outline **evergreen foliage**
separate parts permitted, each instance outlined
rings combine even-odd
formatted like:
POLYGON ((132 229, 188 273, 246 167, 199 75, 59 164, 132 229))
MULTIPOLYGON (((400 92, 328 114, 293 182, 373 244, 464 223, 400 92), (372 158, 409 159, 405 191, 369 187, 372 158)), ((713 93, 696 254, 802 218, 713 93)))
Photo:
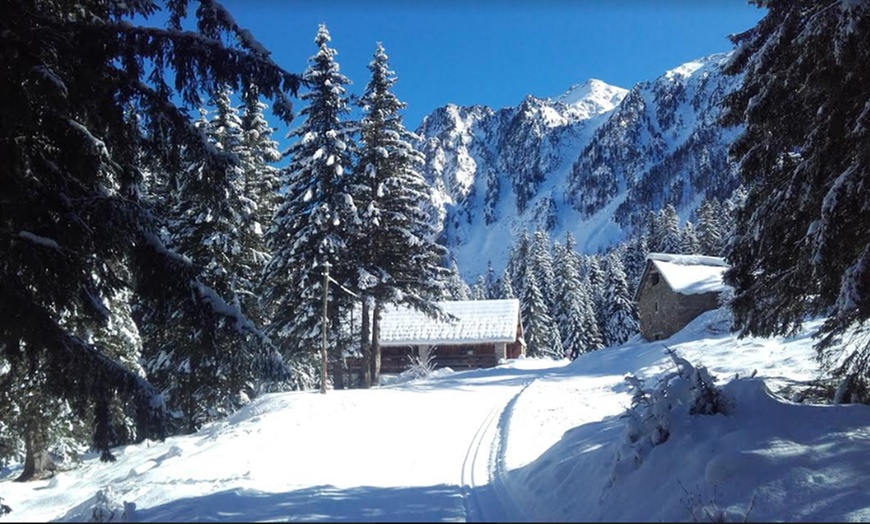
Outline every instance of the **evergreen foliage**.
POLYGON ((411 144, 420 138, 405 129, 399 111, 406 106, 391 91, 396 81, 395 73, 389 70, 388 58, 382 45, 378 44, 369 68, 371 78, 360 100, 363 113, 360 125, 359 167, 355 175, 359 195, 356 200, 361 218, 356 241, 360 258, 361 274, 356 286, 362 294, 382 303, 406 304, 425 311, 434 311, 434 300, 441 294, 448 272, 440 263, 448 251, 434 241, 436 232, 424 205, 428 198, 429 189, 420 171, 423 157, 411 144))
POLYGON ((524 230, 516 240, 510 252, 506 267, 506 272, 509 276, 509 278, 512 289, 519 290, 520 296, 525 286, 525 278, 530 259, 531 240, 527 231, 524 230))
POLYGON ((630 293, 621 261, 615 252, 607 256, 606 283, 604 297, 604 328, 602 332, 602 337, 606 346, 613 346, 622 344, 638 332, 638 315, 630 293))
POLYGON ((46 403, 64 400, 79 417, 94 416, 94 441, 107 460, 112 439, 112 405, 118 398, 133 402, 139 438, 164 436, 165 407, 160 392, 108 350, 104 339, 87 337, 125 315, 115 304, 129 303, 134 295, 138 306, 137 320, 160 308, 232 319, 242 332, 251 326, 213 290, 199 279, 200 269, 166 248, 159 238, 151 204, 142 199, 144 176, 157 167, 172 170, 193 161, 217 167, 233 164, 233 159, 213 147, 174 102, 177 97, 190 107, 201 106, 200 88, 226 85, 236 88, 257 84, 265 96, 278 100, 274 111, 289 120, 290 108, 283 90, 295 91, 300 79, 276 66, 261 47, 219 4, 204 0, 195 11, 195 29, 180 31, 189 3, 183 0, 167 2, 168 28, 143 27, 137 22, 158 10, 158 3, 77 0, 69 2, 3 1, 0 9, 0 158, 4 158, 4 174, 0 179, 0 330, 0 367, 17 370, 3 381, 6 394, 36 383, 46 403))
POLYGON ((721 256, 723 252, 725 241, 725 233, 722 229, 722 217, 723 211, 717 200, 713 199, 704 199, 700 205, 696 213, 698 218, 697 237, 699 244, 700 254, 714 256, 721 256))
MULTIPOLYGON (((212 98, 215 109, 212 118, 206 119, 207 110, 201 110, 202 117, 197 123, 213 147, 234 160, 218 167, 201 161, 186 165, 173 182, 153 189, 168 205, 166 223, 166 245, 185 257, 201 270, 201 280, 220 296, 229 298, 229 305, 236 314, 232 317, 213 315, 181 315, 172 310, 176 329, 169 331, 158 329, 152 318, 146 317, 144 323, 146 368, 148 375, 167 397, 168 405, 186 431, 194 431, 204 423, 232 412, 255 395, 265 381, 282 379, 286 374, 267 340, 257 330, 239 331, 235 325, 240 315, 261 325, 265 319, 257 301, 259 276, 266 262, 257 200, 265 192, 258 175, 263 169, 263 155, 256 150, 232 101, 229 89, 222 85, 212 98)), ((257 97, 254 87, 250 97, 257 97)))
POLYGON ((796 333, 808 315, 826 315, 818 347, 823 363, 839 378, 859 377, 865 384, 870 376, 870 344, 865 340, 850 346, 840 345, 841 337, 848 329, 865 325, 870 313, 870 208, 866 205, 870 168, 870 114, 867 103, 867 86, 870 81, 870 5, 864 1, 817 2, 806 0, 787 2, 758 0, 757 4, 769 11, 755 28, 735 38, 738 45, 727 72, 745 74, 743 87, 725 100, 729 110, 726 123, 746 125, 730 152, 740 159, 739 174, 748 191, 745 204, 738 214, 735 237, 726 254, 733 268, 726 273, 726 281, 736 289, 732 305, 736 327, 744 334, 769 335, 796 333))
POLYGON ((586 283, 580 278, 579 265, 579 256, 574 249, 573 237, 568 233, 565 246, 554 246, 555 260, 556 296, 553 310, 558 324, 565 355, 572 359, 584 353, 603 347, 595 316, 586 283))
POLYGON ((681 253, 682 237, 679 224, 679 218, 673 205, 669 204, 658 213, 657 220, 658 225, 657 230, 660 237, 657 243, 661 252, 668 253, 681 253))
POLYGON ((543 357, 560 358, 564 356, 560 335, 556 323, 549 313, 549 309, 538 286, 536 276, 530 271, 526 278, 526 282, 520 304, 524 328, 524 336, 527 346, 527 354, 531 357, 543 357))
POLYGON ((537 230, 534 234, 530 245, 529 260, 526 271, 534 273, 536 281, 540 289, 545 304, 552 310, 555 297, 555 281, 552 257, 550 250, 550 239, 548 233, 543 230, 537 230))
POLYGON ((472 296, 472 291, 462 278, 455 260, 452 260, 448 272, 444 289, 442 293, 442 297, 447 300, 455 300, 457 301, 470 300, 472 296))
MULTIPOLYGON (((350 82, 340 71, 335 59, 336 51, 328 46, 331 38, 326 26, 321 24, 314 41, 318 49, 302 76, 310 88, 299 97, 307 104, 300 112, 305 121, 289 135, 296 139, 285 154, 291 160, 281 173, 281 185, 286 188, 279 196, 273 221, 267 233, 267 241, 272 257, 266 267, 263 279, 269 284, 263 292, 272 313, 269 335, 289 357, 291 353, 316 351, 320 345, 324 267, 328 264, 331 277, 344 286, 358 269, 350 251, 355 226, 359 224, 358 210, 352 198, 351 175, 353 139, 350 126, 345 117, 349 111, 344 86, 350 82)), ((330 347, 335 347, 340 307, 347 307, 351 297, 331 286, 329 291, 330 347)))

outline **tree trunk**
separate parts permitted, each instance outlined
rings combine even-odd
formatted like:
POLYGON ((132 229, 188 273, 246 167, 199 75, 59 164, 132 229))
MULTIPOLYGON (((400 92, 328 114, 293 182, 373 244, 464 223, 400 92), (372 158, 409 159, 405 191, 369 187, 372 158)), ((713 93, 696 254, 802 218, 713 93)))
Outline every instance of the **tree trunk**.
POLYGON ((362 388, 372 388, 372 353, 370 331, 369 306, 368 300, 364 299, 362 306, 361 339, 362 359, 360 383, 362 388))
POLYGON ((379 384, 379 378, 381 365, 380 334, 380 325, 382 306, 380 302, 376 302, 374 308, 372 323, 371 375, 372 384, 375 385, 379 384))
POLYGON ((29 420, 25 428, 24 435, 25 449, 26 453, 23 471, 16 481, 21 482, 46 479, 54 475, 55 466, 51 460, 48 450, 48 438, 46 426, 42 420, 37 418, 29 420))

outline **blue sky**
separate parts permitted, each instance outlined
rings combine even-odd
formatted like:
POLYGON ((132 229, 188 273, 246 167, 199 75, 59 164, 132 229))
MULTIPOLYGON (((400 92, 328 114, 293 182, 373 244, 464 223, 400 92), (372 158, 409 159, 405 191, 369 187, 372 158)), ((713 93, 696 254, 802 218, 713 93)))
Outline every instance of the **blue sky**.
POLYGON ((404 113, 405 126, 413 131, 427 113, 450 102, 462 105, 481 104, 496 108, 518 104, 525 95, 555 96, 591 77, 628 89, 639 81, 652 79, 686 61, 733 48, 726 35, 752 28, 765 12, 741 0, 659 1, 550 0, 406 1, 367 0, 363 1, 223 0, 240 25, 251 30, 257 39, 272 51, 275 61, 289 71, 301 73, 316 50, 313 42, 319 22, 327 24, 342 72, 354 82, 347 90, 360 95, 368 80, 367 67, 378 41, 382 41, 398 78, 394 93, 409 106, 404 113))

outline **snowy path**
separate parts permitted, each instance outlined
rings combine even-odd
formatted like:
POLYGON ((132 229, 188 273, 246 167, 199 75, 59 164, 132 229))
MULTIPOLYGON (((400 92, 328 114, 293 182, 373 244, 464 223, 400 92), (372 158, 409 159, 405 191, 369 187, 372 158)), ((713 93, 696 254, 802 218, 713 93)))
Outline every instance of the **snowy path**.
POLYGON ((193 435, 117 449, 117 462, 104 465, 91 456, 77 469, 48 480, 22 484, 11 482, 21 467, 0 468, 0 498, 14 510, 0 522, 93 521, 95 509, 124 512, 124 501, 135 505, 132 521, 479 521, 699 521, 709 514, 730 521, 870 521, 870 473, 865 465, 870 461, 870 407, 863 405, 817 405, 796 403, 783 387, 809 383, 818 373, 809 335, 773 339, 737 339, 723 328, 717 311, 700 316, 681 333, 664 342, 636 341, 584 355, 572 363, 524 359, 486 370, 440 374, 427 380, 366 390, 276 394, 263 397, 240 412, 193 435), (632 399, 623 377, 629 372, 654 383, 675 365, 663 352, 664 344, 720 377, 722 391, 734 408, 728 415, 692 416, 684 403, 671 411, 668 441, 633 454, 626 441, 623 411, 632 399))
POLYGON ((111 499, 136 503, 136 521, 316 521, 474 521, 519 520, 515 509, 504 509, 504 494, 491 483, 510 413, 506 409, 527 385, 558 363, 529 360, 494 369, 452 373, 430 380, 365 390, 331 391, 326 395, 310 392, 267 395, 224 421, 207 426, 197 434, 118 449, 116 463, 104 464, 89 459, 83 467, 48 481, 24 484, 3 483, 3 499, 14 503, 19 517, 36 520, 80 520, 91 510, 97 490, 111 489, 111 499))

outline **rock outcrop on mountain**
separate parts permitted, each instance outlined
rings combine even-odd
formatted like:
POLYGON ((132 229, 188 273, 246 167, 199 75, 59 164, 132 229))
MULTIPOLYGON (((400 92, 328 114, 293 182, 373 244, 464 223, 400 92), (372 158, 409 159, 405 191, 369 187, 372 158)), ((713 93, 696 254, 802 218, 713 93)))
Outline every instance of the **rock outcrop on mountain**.
POLYGON ((641 227, 647 214, 672 203, 685 221, 704 197, 727 198, 737 185, 736 168, 726 151, 739 130, 719 125, 722 98, 738 86, 740 79, 721 73, 728 54, 717 54, 684 64, 651 81, 642 82, 627 90, 593 79, 572 87, 560 96, 543 99, 529 95, 517 106, 495 110, 484 106, 462 107, 448 104, 427 116, 416 132, 422 137, 418 145, 426 158, 425 175, 433 187, 433 200, 444 240, 467 279, 480 273, 490 260, 496 268, 503 267, 513 238, 523 230, 546 229, 554 239, 563 238, 566 232, 574 233, 580 249, 590 253, 611 245, 641 227))

